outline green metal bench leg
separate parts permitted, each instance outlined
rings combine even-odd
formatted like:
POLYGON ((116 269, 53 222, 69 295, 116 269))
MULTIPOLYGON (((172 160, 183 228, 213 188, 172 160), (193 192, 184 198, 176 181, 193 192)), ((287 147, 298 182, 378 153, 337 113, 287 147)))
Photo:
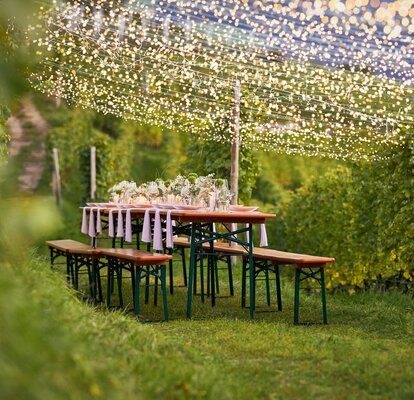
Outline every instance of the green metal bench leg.
MULTIPOLYGON (((212 260, 212 263, 215 270, 215 277, 216 289, 216 293, 219 294, 220 292, 219 282, 218 267, 218 259, 214 260, 212 260)), ((212 257, 214 256, 209 256, 212 257)))
POLYGON ((158 279, 159 279, 157 275, 155 275, 154 293, 154 306, 157 306, 158 302, 158 279))
MULTIPOLYGON (((204 261, 203 263, 204 257, 202 253, 200 256, 200 290, 202 303, 206 302, 205 301, 204 279, 204 261)), ((208 260, 207 269, 209 269, 209 262, 208 260)))
POLYGON ((94 302, 97 302, 97 291, 96 274, 96 270, 95 261, 96 260, 92 259, 91 266, 88 265, 88 273, 89 283, 91 298, 94 302))
POLYGON ((165 320, 167 322, 169 318, 168 311, 167 293, 166 284, 166 269, 165 265, 163 265, 160 267, 161 271, 161 287, 163 299, 164 318, 164 322, 165 320))
POLYGON ((70 284, 72 283, 72 277, 71 256, 67 255, 69 256, 66 256, 66 275, 67 283, 70 284))
POLYGON ((193 289, 193 294, 196 295, 197 293, 197 267, 198 261, 197 263, 198 258, 199 257, 195 256, 194 274, 193 289))
POLYGON ((231 257, 229 256, 227 256, 227 262, 229 281, 230 295, 233 296, 234 296, 234 292, 233 277, 231 261, 231 257))
POLYGON ((271 303, 270 298, 270 290, 269 275, 268 262, 266 262, 265 269, 264 268, 265 275, 266 293, 267 304, 269 307, 271 303))
POLYGON ((326 294, 325 279, 324 268, 322 268, 320 269, 321 281, 321 288, 322 304, 323 318, 323 322, 324 324, 328 324, 327 315, 326 296, 326 294))
POLYGON ((132 296, 133 304, 135 304, 135 268, 132 264, 131 269, 131 274, 132 292, 132 296))
POLYGON ((181 250, 181 254, 182 260, 183 272, 184 284, 187 288, 187 273, 186 262, 185 253, 185 249, 184 246, 181 250))
POLYGON ((121 265, 117 265, 116 270, 117 282, 118 290, 119 304, 122 309, 124 306, 123 298, 122 285, 122 267, 121 265))
POLYGON ((280 269, 278 265, 275 265, 276 281, 276 293, 277 297, 278 311, 282 311, 282 305, 281 288, 280 273, 280 269))
POLYGON ((294 305, 294 325, 298 325, 299 321, 299 300, 300 280, 300 276, 301 272, 299 268, 295 268, 295 286, 294 305))
POLYGON ((140 284, 141 278, 142 268, 138 266, 134 266, 135 270, 135 288, 134 309, 134 313, 136 318, 139 319, 140 307, 140 284))
POLYGON ((88 261, 87 268, 88 279, 90 294, 91 298, 94 298, 94 290, 92 288, 92 275, 90 261, 88 261))
POLYGON ((246 307, 246 288, 247 270, 247 259, 243 258, 242 273, 242 298, 241 300, 242 304, 242 308, 246 307))
POLYGON ((103 302, 103 295, 101 278, 100 273, 99 262, 100 261, 96 260, 96 277, 98 289, 99 297, 99 301, 103 302))
POLYGON ((145 304, 148 304, 149 302, 149 296, 150 278, 150 271, 149 267, 146 267, 145 287, 145 304))
POLYGON ((111 297, 113 281, 113 261, 110 259, 109 258, 107 269, 108 269, 107 276, 107 306, 109 307, 111 303, 111 297))

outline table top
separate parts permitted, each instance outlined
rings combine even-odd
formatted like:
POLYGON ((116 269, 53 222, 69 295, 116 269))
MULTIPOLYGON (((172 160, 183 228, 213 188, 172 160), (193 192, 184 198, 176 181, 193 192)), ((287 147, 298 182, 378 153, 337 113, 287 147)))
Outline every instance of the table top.
MULTIPOLYGON (((192 211, 176 210, 171 210, 171 219, 181 222, 219 223, 230 223, 261 224, 265 223, 267 219, 272 219, 277 218, 275 214, 264 213, 255 211, 253 212, 234 212, 232 211, 224 212, 192 211)), ((147 209, 131 209, 131 218, 143 218, 147 209)), ((120 209, 124 215, 128 210, 125 208, 101 208, 101 214, 108 215, 110 210, 114 210, 114 214, 119 212, 120 209)), ((160 215, 166 217, 168 210, 160 209, 160 215)), ((150 214, 155 216, 155 210, 150 209, 150 214)), ((91 207, 87 207, 88 210, 91 207)))

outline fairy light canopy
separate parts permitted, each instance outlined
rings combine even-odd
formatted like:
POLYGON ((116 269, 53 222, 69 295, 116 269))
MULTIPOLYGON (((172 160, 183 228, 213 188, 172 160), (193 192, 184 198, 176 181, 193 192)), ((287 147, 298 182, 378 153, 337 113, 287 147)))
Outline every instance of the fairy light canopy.
POLYGON ((189 132, 205 140, 230 142, 235 81, 240 82, 240 145, 290 154, 317 155, 340 159, 366 159, 381 158, 381 147, 400 144, 404 130, 414 127, 414 1, 340 0, 293 1, 281 0, 215 0, 211 1, 167 0, 74 0, 54 4, 52 8, 42 11, 41 23, 35 29, 38 33, 33 42, 42 60, 39 68, 31 77, 33 87, 75 103, 124 118, 189 132))

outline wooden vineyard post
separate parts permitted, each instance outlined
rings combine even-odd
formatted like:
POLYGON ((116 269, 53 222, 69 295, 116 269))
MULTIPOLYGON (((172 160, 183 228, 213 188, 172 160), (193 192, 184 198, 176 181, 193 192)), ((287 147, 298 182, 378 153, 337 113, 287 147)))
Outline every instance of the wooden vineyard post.
POLYGON ((230 189, 234 194, 232 200, 232 204, 237 205, 238 203, 238 189, 239 167, 239 147, 240 139, 239 135, 240 127, 240 81, 236 79, 234 90, 234 103, 231 128, 232 130, 231 164, 230 185, 230 189))
POLYGON ((58 207, 61 207, 61 185, 60 172, 59 161, 58 150, 57 148, 53 148, 53 190, 56 197, 56 199, 58 207))
POLYGON ((92 146, 90 150, 90 196, 91 200, 95 200, 96 196, 96 147, 92 146))

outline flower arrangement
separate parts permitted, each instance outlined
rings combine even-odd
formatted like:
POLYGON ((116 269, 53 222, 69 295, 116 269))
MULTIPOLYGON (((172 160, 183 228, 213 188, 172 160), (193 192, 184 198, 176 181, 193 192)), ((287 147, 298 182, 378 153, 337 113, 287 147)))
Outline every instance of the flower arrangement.
POLYGON ((124 202, 127 197, 127 202, 142 202, 143 199, 152 203, 157 202, 183 203, 197 205, 202 205, 214 209, 218 206, 222 208, 228 207, 233 194, 229 191, 226 180, 222 179, 214 179, 214 174, 210 174, 206 176, 199 176, 195 173, 191 173, 186 176, 178 175, 174 180, 165 180, 159 179, 144 183, 139 186, 134 182, 122 181, 108 190, 113 200, 124 202))
POLYGON ((122 181, 109 189, 108 192, 110 195, 111 199, 117 202, 120 201, 131 198, 139 194, 139 190, 135 182, 131 181, 122 181))

